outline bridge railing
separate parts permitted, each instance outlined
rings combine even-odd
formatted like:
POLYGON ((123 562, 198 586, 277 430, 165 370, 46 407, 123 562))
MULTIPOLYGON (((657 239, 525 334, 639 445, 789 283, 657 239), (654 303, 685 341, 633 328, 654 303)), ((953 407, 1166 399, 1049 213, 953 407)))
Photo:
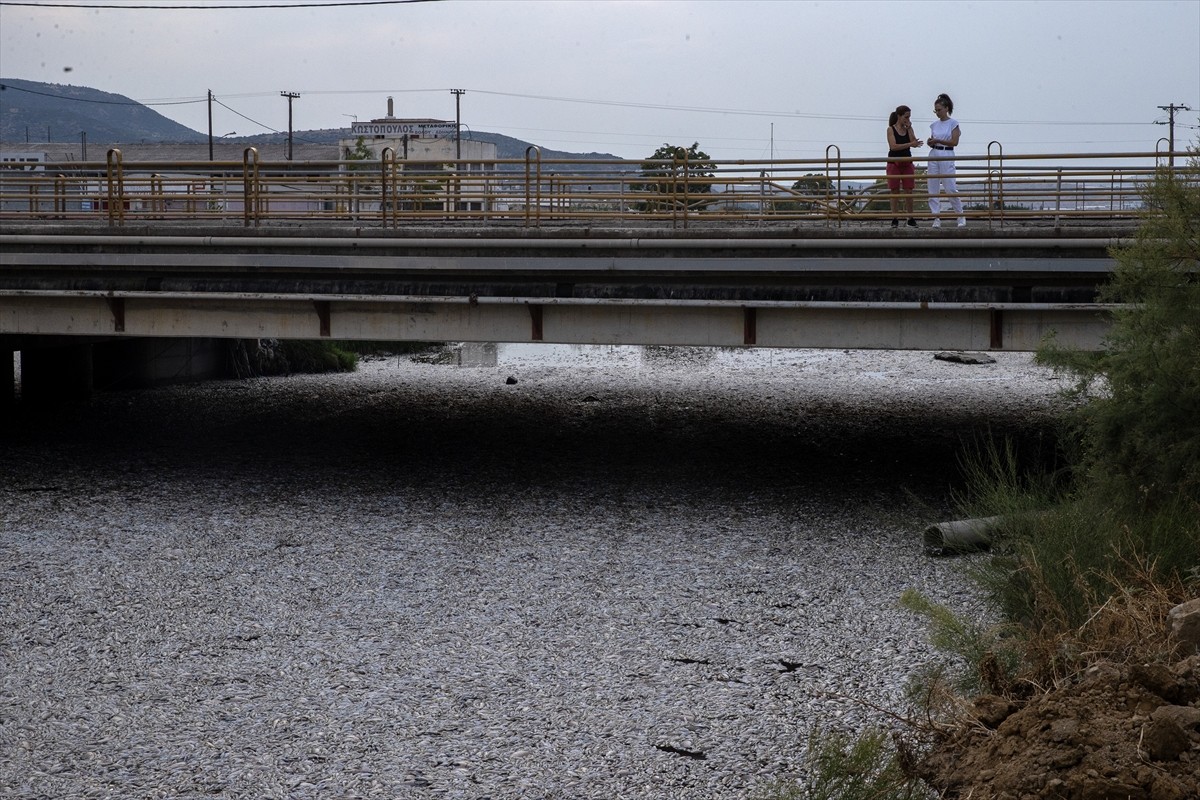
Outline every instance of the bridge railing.
MULTIPOLYGON (((241 161, 125 162, 119 150, 110 150, 104 162, 45 163, 0 172, 0 221, 91 223, 104 226, 177 222, 260 226, 275 223, 322 223, 387 228, 413 224, 482 223, 526 226, 573 224, 652 224, 680 227, 708 223, 825 225, 879 224, 894 217, 887 181, 885 159, 842 158, 833 146, 824 159, 689 162, 685 160, 631 161, 544 158, 532 147, 523 159, 441 162, 405 161, 386 150, 380 161, 262 161, 254 148, 247 148, 241 161)), ((1187 153, 1144 152, 1006 155, 995 141, 984 155, 959 155, 956 160, 958 190, 966 218, 988 226, 1126 222, 1142 213, 1142 187, 1164 171, 1184 168, 1187 153)), ((929 219, 924 157, 912 158, 916 169, 915 216, 929 219)))

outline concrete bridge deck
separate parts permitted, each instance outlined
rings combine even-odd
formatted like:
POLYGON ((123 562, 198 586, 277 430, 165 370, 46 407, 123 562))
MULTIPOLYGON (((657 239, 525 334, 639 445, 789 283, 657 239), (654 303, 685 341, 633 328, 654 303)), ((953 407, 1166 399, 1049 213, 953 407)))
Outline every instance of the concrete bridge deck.
POLYGON ((245 228, 168 225, 113 228, 44 225, 6 226, 0 237, 0 333, 11 345, 49 336, 117 336, 492 341, 730 346, 1032 350, 1052 330, 1068 345, 1097 346, 1108 324, 1095 293, 1114 265, 1108 249, 1133 231, 1127 227, 917 229, 709 226, 682 231, 668 228, 426 226, 395 230, 288 226, 245 228))

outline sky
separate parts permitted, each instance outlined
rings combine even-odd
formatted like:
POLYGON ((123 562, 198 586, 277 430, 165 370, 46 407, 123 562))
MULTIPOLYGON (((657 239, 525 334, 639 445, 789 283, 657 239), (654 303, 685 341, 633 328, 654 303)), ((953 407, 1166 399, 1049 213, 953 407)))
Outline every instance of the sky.
POLYGON ((293 129, 337 128, 386 116, 388 96, 399 118, 461 119, 464 129, 506 134, 551 149, 643 159, 663 144, 691 145, 719 160, 802 159, 882 156, 888 115, 899 104, 911 105, 917 134, 927 136, 935 96, 950 94, 962 134, 959 154, 985 154, 991 146, 1010 154, 1150 152, 1169 133, 1169 104, 1191 107, 1174 113, 1177 150, 1200 139, 1200 0, 1000 0, 874 2, 867 0, 432 0, 425 2, 351 3, 344 0, 74 0, 20 3, 0 1, 0 76, 82 86, 128 96, 201 133, 208 132, 208 91, 214 94, 212 133, 247 135, 288 129, 288 93, 292 93, 293 129))

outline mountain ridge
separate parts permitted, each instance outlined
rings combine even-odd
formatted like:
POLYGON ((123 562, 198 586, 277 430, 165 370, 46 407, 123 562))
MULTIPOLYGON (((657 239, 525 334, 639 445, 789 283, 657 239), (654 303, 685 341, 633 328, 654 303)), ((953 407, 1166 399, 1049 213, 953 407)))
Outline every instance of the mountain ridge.
MULTIPOLYGON (((20 142, 52 142, 75 141, 83 135, 97 148, 124 143, 200 144, 208 141, 208 134, 191 129, 126 96, 87 87, 0 77, 0 140, 11 146, 20 142)), ((599 152, 579 153, 551 149, 499 133, 472 130, 466 138, 495 143, 498 159, 524 158, 528 147, 537 146, 543 157, 619 161, 617 156, 599 152)), ((293 141, 314 144, 337 144, 338 140, 354 138, 347 128, 293 130, 293 141)), ((271 132, 249 136, 221 137, 224 143, 275 144, 286 142, 288 134, 271 132)))

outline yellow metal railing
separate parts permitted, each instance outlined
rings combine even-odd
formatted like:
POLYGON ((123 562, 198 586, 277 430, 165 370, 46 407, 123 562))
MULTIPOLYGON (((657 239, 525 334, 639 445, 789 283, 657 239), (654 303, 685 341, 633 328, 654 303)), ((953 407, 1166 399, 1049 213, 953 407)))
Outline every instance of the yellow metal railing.
MULTIPOLYGON (((829 145, 823 159, 693 162, 687 160, 633 161, 544 158, 537 147, 528 147, 524 158, 446 163, 406 161, 386 149, 379 161, 264 162, 255 148, 246 148, 240 162, 125 162, 119 149, 110 149, 104 162, 47 163, 0 171, 0 221, 63 221, 110 226, 174 222, 238 224, 248 227, 290 222, 394 228, 411 224, 484 223, 534 227, 553 224, 656 224, 682 228, 706 222, 843 226, 891 219, 884 159, 843 158, 837 145, 829 145)), ((990 142, 985 155, 956 157, 958 188, 967 218, 987 226, 1127 222, 1139 216, 1143 186, 1166 171, 1184 169, 1190 154, 1163 151, 1140 153, 1006 155, 1000 142, 990 142)), ((929 218, 923 171, 926 159, 916 156, 917 188, 913 195, 919 217, 929 218)))

